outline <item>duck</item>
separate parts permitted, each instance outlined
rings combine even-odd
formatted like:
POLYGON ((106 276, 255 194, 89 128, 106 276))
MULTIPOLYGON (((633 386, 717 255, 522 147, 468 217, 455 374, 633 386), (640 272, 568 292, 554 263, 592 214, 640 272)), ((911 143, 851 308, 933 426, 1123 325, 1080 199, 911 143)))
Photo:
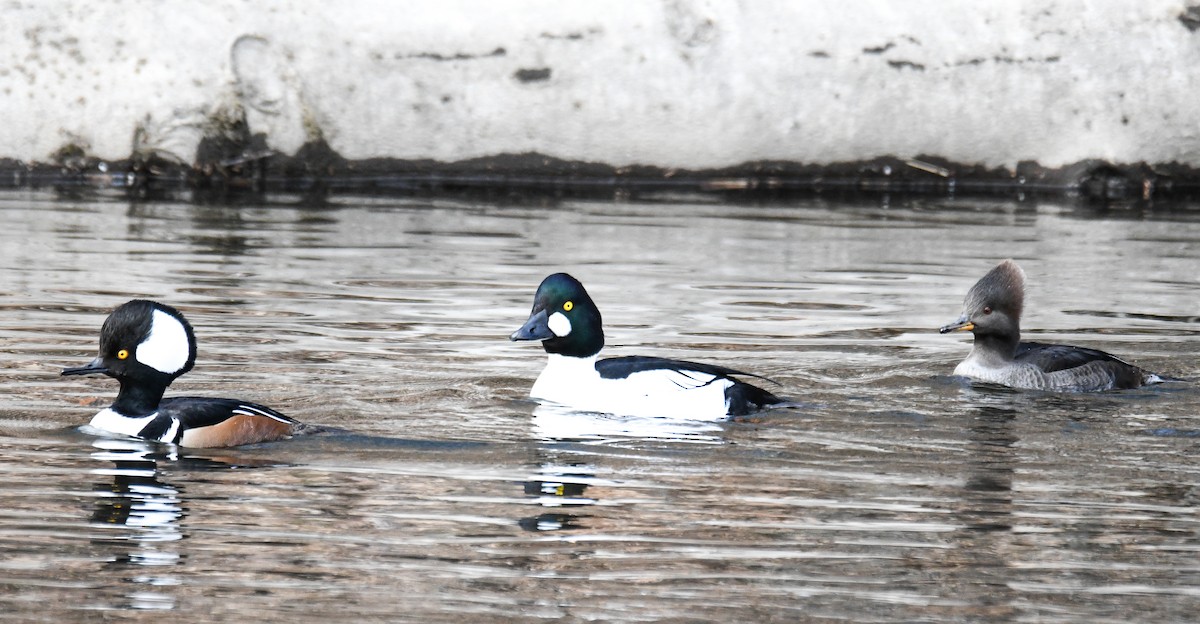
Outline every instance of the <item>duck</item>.
POLYGON ((954 374, 978 381, 1020 389, 1068 392, 1093 392, 1139 388, 1146 385, 1161 383, 1169 379, 1136 366, 1103 351, 1077 346, 1020 341, 1020 323, 1024 303, 1025 273, 1012 259, 1005 259, 986 274, 967 292, 961 316, 953 323, 940 327, 940 333, 967 331, 973 333, 973 346, 968 356, 955 367, 954 374))
POLYGON ((716 420, 747 415, 776 406, 786 406, 788 402, 763 389, 739 379, 749 377, 770 381, 764 377, 721 366, 648 356, 598 357, 605 343, 600 311, 580 281, 566 273, 555 273, 545 278, 538 287, 529 319, 509 337, 513 341, 541 341, 549 360, 530 390, 530 398, 575 410, 627 416, 641 416, 704 420, 716 420))
POLYGON ((88 425, 94 429, 106 433, 193 448, 231 447, 278 440, 289 437, 302 427, 301 423, 269 407, 236 399, 185 396, 162 398, 171 382, 194 368, 197 352, 197 344, 193 329, 182 313, 169 305, 144 299, 134 299, 115 308, 102 324, 99 341, 99 355, 84 366, 62 369, 61 376, 72 376, 103 374, 118 380, 121 389, 112 405, 95 414, 88 425))

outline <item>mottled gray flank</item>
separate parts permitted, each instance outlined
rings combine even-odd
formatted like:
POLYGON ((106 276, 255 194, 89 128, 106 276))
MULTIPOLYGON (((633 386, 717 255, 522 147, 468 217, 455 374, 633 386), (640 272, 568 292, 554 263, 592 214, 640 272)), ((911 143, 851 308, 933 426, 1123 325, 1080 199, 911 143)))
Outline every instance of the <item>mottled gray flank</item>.
POLYGON ((981 366, 979 361, 985 359, 975 348, 970 356, 956 367, 955 374, 969 377, 976 381, 1023 389, 1074 392, 1094 392, 1135 387, 1164 381, 1157 376, 1120 361, 1092 361, 1077 367, 1047 373, 1036 365, 1017 361, 996 367, 981 366))

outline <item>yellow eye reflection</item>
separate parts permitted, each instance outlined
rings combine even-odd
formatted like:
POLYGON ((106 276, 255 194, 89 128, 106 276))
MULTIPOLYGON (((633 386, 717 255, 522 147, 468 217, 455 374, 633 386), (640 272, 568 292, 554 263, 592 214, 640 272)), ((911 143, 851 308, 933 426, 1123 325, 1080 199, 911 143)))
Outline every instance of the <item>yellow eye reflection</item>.
POLYGON ((119 360, 123 360, 128 359, 129 353, 126 349, 122 349, 117 352, 116 356, 119 360))
POLYGON ((573 301, 568 301, 563 304, 563 310, 568 312, 572 310, 574 306, 573 301))

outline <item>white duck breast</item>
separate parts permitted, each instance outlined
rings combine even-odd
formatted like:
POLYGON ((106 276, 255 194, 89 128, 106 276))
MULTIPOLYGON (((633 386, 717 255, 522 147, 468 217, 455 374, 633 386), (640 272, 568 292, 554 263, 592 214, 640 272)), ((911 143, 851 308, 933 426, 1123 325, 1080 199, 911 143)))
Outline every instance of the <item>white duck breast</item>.
MULTIPOLYGON (((152 421, 159 415, 157 411, 143 417, 131 417, 125 416, 108 407, 96 414, 88 424, 93 428, 107 432, 134 437, 138 437, 139 433, 152 421)), ((169 433, 173 437, 179 423, 175 422, 169 433)))
POLYGON ((733 381, 703 372, 666 369, 652 369, 635 372, 623 378, 611 379, 602 377, 596 368, 597 357, 581 358, 550 354, 548 363, 529 393, 532 398, 554 402, 574 409, 623 415, 714 420, 724 420, 729 413, 725 390, 733 385, 733 381))

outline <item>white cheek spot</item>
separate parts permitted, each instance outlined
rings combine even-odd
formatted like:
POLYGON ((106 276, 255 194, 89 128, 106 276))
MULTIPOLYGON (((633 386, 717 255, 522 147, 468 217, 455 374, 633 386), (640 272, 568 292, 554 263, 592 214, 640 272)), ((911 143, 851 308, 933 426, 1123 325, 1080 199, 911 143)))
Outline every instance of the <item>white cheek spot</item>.
POLYGON ((186 331, 181 323, 175 317, 156 309, 153 313, 151 331, 147 339, 136 347, 135 357, 138 361, 166 374, 174 374, 183 368, 189 359, 190 347, 186 331))
POLYGON ((571 323, 566 316, 559 312, 556 312, 548 318, 548 326, 553 333, 558 337, 563 337, 569 335, 572 329, 571 323))

